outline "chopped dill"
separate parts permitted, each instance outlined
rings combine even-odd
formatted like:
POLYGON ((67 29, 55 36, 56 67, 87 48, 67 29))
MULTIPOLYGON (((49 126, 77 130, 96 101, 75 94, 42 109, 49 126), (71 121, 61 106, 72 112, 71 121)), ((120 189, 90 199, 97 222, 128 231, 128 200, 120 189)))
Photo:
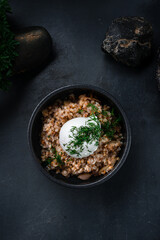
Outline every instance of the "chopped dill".
POLYGON ((58 165, 64 165, 64 161, 63 163, 61 159, 61 155, 57 154, 59 153, 56 153, 56 157, 55 157, 57 161, 58 165))
POLYGON ((108 112, 104 110, 102 110, 102 115, 104 116, 108 116, 108 112))
POLYGON ((115 127, 118 125, 121 120, 121 116, 119 114, 118 118, 115 118, 117 119, 111 121, 111 122, 108 121, 102 124, 101 125, 102 131, 102 135, 105 135, 111 139, 113 138, 115 133, 116 133, 116 131, 115 127))
POLYGON ((79 113, 81 114, 83 111, 84 110, 80 109, 76 112, 79 113))
POLYGON ((102 135, 105 135, 111 139, 112 139, 115 133, 115 130, 112 125, 108 120, 106 123, 105 121, 105 123, 101 125, 102 129, 102 135))
POLYGON ((70 152, 71 156, 73 154, 78 154, 76 155, 80 156, 80 153, 74 149, 72 150, 71 150, 67 148, 70 152))
POLYGON ((56 152, 56 148, 55 147, 51 147, 51 149, 54 155, 56 152))
POLYGON ((120 115, 113 121, 113 126, 116 126, 122 119, 120 115))
POLYGON ((61 158, 61 155, 57 153, 56 149, 54 148, 56 147, 51 147, 52 152, 54 155, 55 156, 51 158, 51 157, 46 158, 45 162, 42 162, 43 166, 48 166, 46 165, 52 164, 50 163, 54 160, 56 160, 58 165, 60 166, 64 165, 64 163, 61 158))
POLYGON ((49 157, 44 160, 46 161, 42 161, 42 166, 45 167, 50 164, 52 164, 50 163, 54 160, 53 159, 49 157))
POLYGON ((92 114, 99 115, 98 109, 99 108, 94 105, 95 104, 89 103, 87 106, 87 107, 91 107, 91 110, 92 114))
POLYGON ((66 162, 72 161, 72 159, 70 158, 66 160, 68 161, 66 162))
POLYGON ((112 116, 116 115, 114 113, 115 111, 113 107, 111 111, 111 116, 112 116))
POLYGON ((97 111, 98 109, 94 104, 90 103, 87 105, 89 108, 90 106, 93 111, 97 111))
POLYGON ((50 163, 54 160, 52 158, 48 157, 46 160, 48 164, 52 164, 50 163))
POLYGON ((101 134, 101 128, 100 123, 98 119, 95 115, 91 115, 89 120, 87 121, 85 126, 75 127, 74 125, 71 129, 71 131, 72 135, 69 136, 71 139, 67 145, 66 151, 67 151, 71 154, 76 154, 80 157, 80 153, 84 150, 84 143, 86 143, 90 144, 95 141, 95 143, 96 147, 99 143, 99 139, 101 134))

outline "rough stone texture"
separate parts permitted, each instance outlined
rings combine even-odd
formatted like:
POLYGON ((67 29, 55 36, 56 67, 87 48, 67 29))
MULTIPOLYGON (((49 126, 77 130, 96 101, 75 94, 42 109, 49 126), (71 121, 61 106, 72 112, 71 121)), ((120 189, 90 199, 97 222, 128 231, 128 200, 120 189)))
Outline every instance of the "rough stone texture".
POLYGON ((108 31, 106 35, 106 39, 103 41, 102 48, 105 52, 109 53, 112 56, 119 62, 121 62, 129 66, 137 66, 143 64, 146 59, 151 55, 152 37, 152 26, 142 17, 121 17, 123 18, 118 18, 114 20, 110 26, 108 31))
POLYGON ((158 63, 156 75, 157 82, 158 86, 158 90, 160 91, 160 48, 158 51, 158 63))
POLYGON ((52 49, 52 41, 51 37, 46 29, 42 27, 37 26, 34 26, 30 27, 23 28, 16 34, 15 38, 19 43, 18 48, 17 46, 18 57, 16 57, 15 63, 13 68, 15 73, 21 73, 33 70, 41 66, 44 66, 48 60, 50 55, 51 55, 52 49))

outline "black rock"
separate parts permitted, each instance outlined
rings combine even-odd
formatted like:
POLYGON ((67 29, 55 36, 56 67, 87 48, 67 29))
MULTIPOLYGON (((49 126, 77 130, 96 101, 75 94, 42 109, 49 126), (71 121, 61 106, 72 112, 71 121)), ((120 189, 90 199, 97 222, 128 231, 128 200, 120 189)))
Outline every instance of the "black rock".
POLYGON ((15 39, 20 43, 17 47, 18 57, 16 57, 13 69, 14 74, 26 72, 34 70, 43 66, 46 64, 52 51, 52 40, 50 35, 46 29, 42 27, 34 26, 30 27, 27 27, 21 30, 15 35, 15 39))
POLYGON ((160 48, 158 51, 158 63, 156 75, 157 82, 158 86, 158 90, 160 91, 160 48))
POLYGON ((142 17, 122 17, 114 20, 110 26, 108 31, 106 35, 106 39, 103 41, 102 48, 105 52, 109 53, 112 56, 119 62, 121 62, 129 66, 137 66, 141 65, 148 59, 151 54, 152 41, 152 37, 153 33, 151 24, 148 22, 142 17))

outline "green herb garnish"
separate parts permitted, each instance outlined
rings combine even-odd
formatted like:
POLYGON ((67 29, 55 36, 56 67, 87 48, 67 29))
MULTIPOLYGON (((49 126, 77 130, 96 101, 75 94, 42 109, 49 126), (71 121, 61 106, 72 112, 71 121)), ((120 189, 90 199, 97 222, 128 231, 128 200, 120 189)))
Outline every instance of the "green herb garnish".
POLYGON ((108 121, 104 123, 101 125, 102 131, 102 136, 103 134, 107 136, 111 139, 113 138, 115 133, 116 133, 116 129, 115 128, 119 123, 121 121, 121 117, 119 114, 118 118, 115 118, 117 119, 111 121, 111 122, 108 121))
POLYGON ((119 123, 122 119, 120 115, 113 121, 112 125, 115 126, 118 124, 119 124, 119 123))
POLYGON ((115 115, 114 112, 115 111, 113 107, 111 111, 111 116, 114 116, 115 115))
POLYGON ((56 148, 55 147, 51 147, 51 149, 54 155, 56 152, 56 148))
POLYGON ((54 156, 52 159, 51 157, 45 158, 47 159, 43 162, 42 163, 43 166, 45 167, 50 164, 51 164, 52 161, 56 160, 58 165, 60 166, 65 164, 64 163, 61 159, 61 155, 57 153, 56 148, 55 147, 51 147, 52 153, 53 151, 54 156))
POLYGON ((13 62, 18 54, 16 50, 17 43, 18 45, 19 43, 15 40, 15 36, 11 30, 7 20, 7 13, 11 13, 11 9, 9 5, 7 0, 0 0, 0 89, 4 90, 8 90, 11 84, 11 82, 9 79, 12 75, 13 62))
POLYGON ((99 115, 98 109, 99 108, 94 105, 95 104, 89 103, 87 106, 87 107, 91 107, 91 110, 92 114, 99 115))
POLYGON ((64 162, 62 162, 61 157, 57 152, 55 157, 57 161, 58 165, 64 165, 64 162))
POLYGON ((102 134, 103 134, 112 139, 115 133, 115 130, 112 125, 108 120, 106 123, 105 121, 105 123, 101 125, 102 129, 102 134))
POLYGON ((47 158, 46 159, 46 160, 42 162, 42 166, 45 167, 50 164, 52 164, 50 163, 54 160, 53 159, 49 157, 47 158))
POLYGON ((54 158, 54 160, 55 158, 59 166, 60 165, 64 165, 64 163, 61 159, 61 155, 57 154, 59 153, 57 152, 55 147, 51 147, 51 149, 54 155, 55 155, 54 158))
POLYGON ((92 111, 95 111, 93 112, 98 111, 98 109, 94 104, 90 103, 86 106, 89 107, 91 107, 92 111))
POLYGON ((74 154, 75 154, 79 156, 80 156, 80 153, 74 149, 70 150, 72 149, 68 148, 66 149, 69 150, 71 155, 74 154))
POLYGON ((84 110, 80 109, 76 112, 79 113, 81 114, 83 111, 84 110))
POLYGON ((71 131, 72 135, 69 136, 71 139, 67 145, 66 151, 68 151, 71 155, 73 154, 77 154, 79 157, 80 155, 84 148, 84 143, 88 143, 90 144, 95 141, 95 145, 98 145, 99 143, 99 138, 101 134, 101 128, 100 123, 98 119, 95 115, 91 115, 89 120, 87 121, 85 126, 75 127, 74 125, 71 129, 71 131))
POLYGON ((72 159, 67 159, 67 162, 72 161, 72 159))
POLYGON ((52 164, 50 163, 54 160, 52 158, 48 157, 46 160, 48 164, 52 164))
POLYGON ((108 116, 108 112, 104 110, 102 110, 102 115, 104 116, 108 116))

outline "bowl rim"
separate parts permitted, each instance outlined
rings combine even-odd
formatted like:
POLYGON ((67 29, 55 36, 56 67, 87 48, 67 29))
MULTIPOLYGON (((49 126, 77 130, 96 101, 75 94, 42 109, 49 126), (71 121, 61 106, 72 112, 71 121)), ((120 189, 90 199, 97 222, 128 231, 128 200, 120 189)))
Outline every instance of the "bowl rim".
POLYGON ((101 88, 94 85, 86 84, 70 84, 72 85, 67 85, 54 90, 45 96, 37 105, 34 109, 32 113, 28 124, 27 133, 27 139, 30 151, 32 155, 32 156, 39 167, 41 171, 46 176, 52 181, 61 185, 72 188, 87 188, 91 187, 96 186, 105 182, 115 175, 119 170, 122 166, 126 160, 131 146, 131 128, 127 117, 125 112, 120 104, 115 97, 107 91, 101 88), (126 136, 126 145, 122 154, 122 156, 119 162, 114 168, 114 169, 102 178, 94 182, 88 183, 83 182, 83 184, 76 184, 64 182, 57 179, 44 169, 40 162, 39 158, 36 155, 33 148, 32 139, 32 130, 34 121, 39 111, 43 106, 52 96, 56 96, 56 94, 60 93, 67 90, 71 90, 74 89, 85 89, 92 90, 106 96, 109 100, 110 99, 120 112, 123 118, 124 124, 125 122, 126 136))

